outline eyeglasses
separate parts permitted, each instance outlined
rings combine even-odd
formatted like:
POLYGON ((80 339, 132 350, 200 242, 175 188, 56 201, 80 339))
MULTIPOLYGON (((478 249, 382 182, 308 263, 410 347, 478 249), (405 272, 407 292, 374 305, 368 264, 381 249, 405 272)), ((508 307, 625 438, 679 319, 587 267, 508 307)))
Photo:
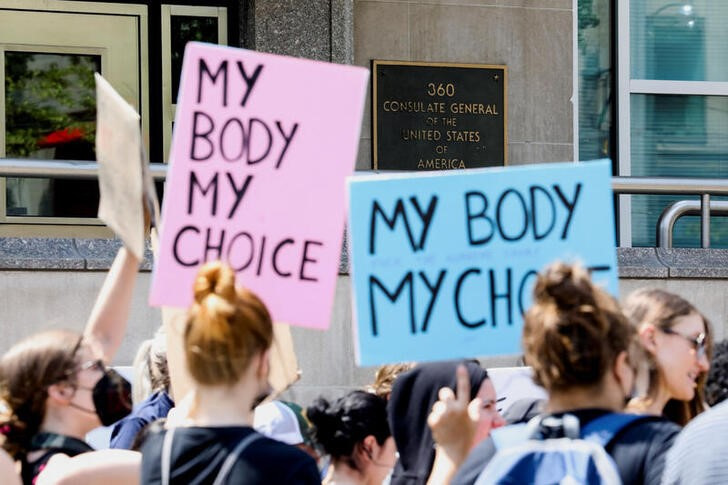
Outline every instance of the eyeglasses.
POLYGON ((82 371, 91 369, 96 370, 101 372, 105 372, 106 366, 103 360, 99 359, 94 359, 96 360, 91 360, 86 362, 82 364, 78 367, 78 371, 82 371))
POLYGON ((689 342, 695 351, 697 359, 702 359, 706 354, 706 343, 705 341, 706 337, 706 333, 700 333, 695 337, 691 337, 684 335, 669 328, 662 328, 661 331, 666 334, 678 336, 689 342))
POLYGON ((63 379, 59 379, 64 381, 70 379, 74 375, 80 372, 91 369, 97 371, 104 373, 106 372, 106 366, 105 362, 101 359, 94 359, 85 362, 74 368, 67 370, 65 374, 63 379))

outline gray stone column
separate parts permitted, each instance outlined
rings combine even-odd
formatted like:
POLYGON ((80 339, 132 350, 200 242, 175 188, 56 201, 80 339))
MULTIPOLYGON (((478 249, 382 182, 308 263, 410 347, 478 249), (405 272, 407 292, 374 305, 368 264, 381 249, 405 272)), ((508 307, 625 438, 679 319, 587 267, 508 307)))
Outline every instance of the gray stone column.
POLYGON ((253 0, 241 3, 242 20, 241 25, 241 44, 248 48, 260 51, 333 62, 349 64, 353 63, 353 0, 308 0, 304 2, 296 0, 253 0))

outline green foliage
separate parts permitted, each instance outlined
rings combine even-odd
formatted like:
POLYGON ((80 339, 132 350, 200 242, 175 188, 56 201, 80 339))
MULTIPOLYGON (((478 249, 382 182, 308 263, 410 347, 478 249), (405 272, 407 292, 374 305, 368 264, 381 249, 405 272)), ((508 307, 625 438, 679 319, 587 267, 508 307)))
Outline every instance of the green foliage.
POLYGON ((593 9, 593 0, 578 0, 578 26, 579 30, 595 27, 599 25, 600 21, 598 17, 594 14, 593 9))
POLYGON ((96 110, 94 72, 99 70, 99 58, 94 56, 59 54, 40 54, 21 52, 6 52, 5 57, 6 72, 5 79, 6 105, 6 156, 27 157, 39 149, 38 143, 41 138, 55 131, 71 128, 78 128, 84 133, 83 140, 95 144, 95 122, 96 110))
POLYGON ((578 0, 578 8, 577 12, 578 24, 578 30, 577 34, 578 40, 578 45, 580 49, 584 49, 584 31, 587 29, 597 27, 600 23, 600 19, 594 12, 593 0, 578 0))

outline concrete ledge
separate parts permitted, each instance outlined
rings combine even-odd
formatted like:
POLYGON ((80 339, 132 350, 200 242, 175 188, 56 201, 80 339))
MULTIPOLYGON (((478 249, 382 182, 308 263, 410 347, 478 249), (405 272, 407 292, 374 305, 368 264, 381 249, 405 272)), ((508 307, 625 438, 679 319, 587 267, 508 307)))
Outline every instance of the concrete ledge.
POLYGON ((0 269, 23 269, 36 270, 41 269, 64 270, 76 270, 85 268, 85 261, 76 248, 74 239, 59 239, 18 238, 0 238, 0 269))
MULTIPOLYGON (((80 254, 85 259, 87 270, 108 270, 112 264, 118 250, 122 244, 120 239, 75 239, 76 246, 80 254)), ((149 242, 147 240, 145 251, 145 256, 140 269, 143 271, 151 271, 153 264, 153 259, 149 242)))
MULTIPOLYGON (((121 243, 119 239, 75 239, 53 238, 0 238, 0 270, 77 270, 104 271, 110 267, 121 243)), ((619 277, 630 279, 663 279, 670 278, 723 279, 728 278, 728 249, 700 249, 618 248, 619 277)), ((339 275, 349 275, 348 235, 345 234, 340 257, 339 275)), ((152 255, 148 243, 141 271, 150 271, 152 267, 152 255)))
POLYGON ((350 271, 349 253, 348 242, 348 230, 344 232, 344 233, 342 246, 339 265, 339 275, 348 275, 350 271))
MULTIPOLYGON (((104 271, 109 269, 121 244, 119 239, 78 239, 56 238, 0 238, 0 270, 81 270, 104 271)), ((152 269, 153 261, 151 251, 147 243, 144 260, 141 265, 141 271, 148 271, 152 269)))
POLYGON ((657 256, 663 264, 669 268, 669 278, 728 278, 728 250, 722 249, 683 249, 656 249, 657 256))
POLYGON ((620 278, 667 278, 669 274, 668 268, 660 262, 655 252, 655 248, 618 248, 618 270, 620 278))
POLYGON ((643 278, 647 279, 660 278, 724 279, 728 277, 728 250, 722 249, 678 248, 673 249, 651 248, 618 248, 619 278, 643 278))

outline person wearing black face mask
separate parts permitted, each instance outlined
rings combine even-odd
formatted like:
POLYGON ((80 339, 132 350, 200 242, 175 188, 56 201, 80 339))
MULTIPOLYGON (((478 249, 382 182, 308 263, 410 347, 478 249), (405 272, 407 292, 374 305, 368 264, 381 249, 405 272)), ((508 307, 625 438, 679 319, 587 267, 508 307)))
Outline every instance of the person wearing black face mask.
POLYGON ((89 409, 74 403, 70 405, 91 414, 96 414, 103 426, 109 426, 128 415, 132 409, 131 396, 131 384, 114 369, 106 368, 102 359, 89 361, 81 366, 80 370, 92 369, 102 372, 102 376, 93 387, 75 387, 80 390, 91 391, 94 409, 89 409))
MULTIPOLYGON (((0 360, 0 433, 5 436, 1 444, 11 457, 22 464, 22 479, 25 484, 47 481, 54 483, 55 473, 49 463, 52 457, 74 457, 94 450, 83 440, 88 432, 102 424, 108 424, 126 415, 131 410, 130 386, 118 374, 105 368, 105 363, 110 362, 121 344, 126 328, 133 289, 139 262, 132 254, 122 247, 104 283, 83 334, 61 330, 52 330, 31 336, 14 345, 0 360)), ((64 472, 73 469, 70 463, 64 468, 64 472)))

